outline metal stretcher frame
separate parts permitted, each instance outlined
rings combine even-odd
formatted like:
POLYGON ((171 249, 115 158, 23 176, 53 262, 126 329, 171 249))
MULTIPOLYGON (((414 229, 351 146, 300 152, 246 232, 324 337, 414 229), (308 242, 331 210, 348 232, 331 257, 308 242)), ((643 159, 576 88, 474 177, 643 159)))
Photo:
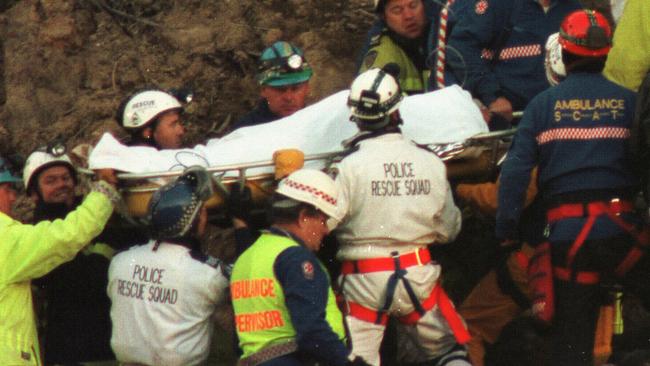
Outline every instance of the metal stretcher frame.
MULTIPOLYGON (((461 178, 468 176, 475 179, 480 176, 495 170, 497 165, 510 144, 511 138, 516 131, 516 127, 508 130, 489 132, 476 135, 461 142, 445 144, 432 144, 422 146, 437 154, 447 165, 450 178, 461 178), (480 157, 464 157, 462 153, 477 146, 481 152, 480 157), (474 159, 479 162, 472 165, 474 159)), ((229 194, 229 185, 237 183, 242 186, 247 185, 251 189, 254 201, 258 202, 271 195, 273 191, 274 181, 274 173, 247 175, 247 170, 254 168, 275 166, 271 159, 252 162, 206 167, 207 171, 213 173, 217 194, 205 204, 209 208, 216 208, 221 206, 229 194), (228 172, 238 171, 238 176, 223 176, 228 172)), ((151 182, 150 179, 165 178, 172 178, 182 174, 182 170, 140 173, 118 173, 116 178, 126 186, 120 188, 131 215, 135 217, 144 216, 150 195, 158 189, 160 185, 151 182)), ((326 153, 314 154, 305 156, 305 161, 323 160, 326 166, 330 166, 344 151, 335 151, 326 153)), ((81 173, 92 174, 89 170, 81 170, 81 173)))

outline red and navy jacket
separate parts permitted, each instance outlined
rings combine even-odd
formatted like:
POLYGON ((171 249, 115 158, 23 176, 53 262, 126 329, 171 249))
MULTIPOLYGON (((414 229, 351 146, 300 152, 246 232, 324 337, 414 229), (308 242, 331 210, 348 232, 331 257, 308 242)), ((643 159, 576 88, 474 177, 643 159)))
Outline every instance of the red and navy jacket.
POLYGON ((502 168, 496 228, 497 237, 501 239, 516 239, 513 229, 517 227, 531 171, 535 165, 539 165, 538 186, 545 202, 561 202, 564 197, 584 195, 589 192, 633 192, 638 182, 633 172, 627 148, 637 95, 632 92, 609 81, 599 74, 587 73, 574 73, 557 86, 541 93, 531 101, 526 110, 502 168))
POLYGON ((452 72, 456 80, 487 106, 500 96, 506 97, 512 103, 514 110, 521 110, 536 95, 548 87, 543 64, 545 43, 549 35, 559 31, 561 21, 571 12, 581 8, 579 0, 554 0, 546 13, 542 7, 536 0, 477 0, 474 4, 463 8, 463 13, 457 20, 449 36, 447 55, 447 69, 452 72), (500 49, 499 56, 494 56, 495 49, 500 49))

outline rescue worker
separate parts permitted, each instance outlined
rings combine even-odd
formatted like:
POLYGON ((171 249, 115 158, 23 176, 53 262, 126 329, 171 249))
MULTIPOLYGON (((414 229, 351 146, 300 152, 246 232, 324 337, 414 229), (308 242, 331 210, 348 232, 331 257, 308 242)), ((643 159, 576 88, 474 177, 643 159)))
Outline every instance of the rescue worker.
POLYGON ((627 0, 625 8, 614 33, 613 46, 608 58, 604 71, 607 78, 633 91, 637 91, 643 80, 650 71, 650 2, 642 0, 627 0))
POLYGON ((279 41, 262 51, 258 65, 257 80, 260 86, 260 99, 255 109, 242 117, 233 125, 232 130, 273 121, 286 117, 305 107, 306 103, 306 98, 309 94, 310 88, 309 82, 313 74, 312 68, 307 61, 302 50, 289 42, 279 41))
POLYGON ((132 146, 147 146, 159 149, 178 149, 182 147, 185 130, 181 116, 183 109, 180 101, 173 95, 164 91, 152 89, 138 92, 122 101, 118 109, 115 117, 119 125, 130 134, 131 140, 127 143, 132 146))
MULTIPOLYGON (((110 347, 110 320, 109 316, 110 302, 105 291, 107 283, 108 265, 114 249, 107 244, 107 240, 114 241, 117 237, 115 230, 105 228, 103 232, 89 244, 70 261, 62 264, 46 275, 33 281, 36 286, 43 291, 44 306, 41 323, 45 325, 40 331, 43 342, 44 358, 43 362, 48 365, 59 364, 63 365, 113 360, 115 359, 110 347)), ((83 197, 74 195, 78 184, 76 171, 62 144, 37 149, 28 157, 23 172, 27 195, 36 203, 33 215, 35 223, 48 220, 62 219, 81 204, 83 197)))
POLYGON ((14 185, 22 181, 11 173, 3 158, 0 171, 0 234, 2 241, 0 248, 0 324, 0 365, 42 365, 32 300, 31 281, 46 274, 63 263, 72 259, 89 242, 100 233, 111 215, 114 205, 120 198, 113 186, 102 180, 93 183, 92 190, 80 205, 63 219, 52 221, 42 221, 35 225, 22 224, 10 217, 13 205, 16 199, 16 191, 14 185))
POLYGON ((460 210, 454 204, 445 166, 435 154, 420 148, 400 134, 399 126, 402 122, 398 108, 403 97, 396 78, 381 69, 370 69, 357 77, 352 84, 348 104, 351 110, 351 120, 355 122, 361 131, 349 146, 350 153, 338 164, 336 181, 339 192, 339 204, 335 218, 343 220, 336 233, 340 245, 337 257, 342 263, 339 285, 345 301, 343 307, 354 353, 361 356, 373 365, 380 365, 379 348, 389 316, 399 319, 397 327, 398 361, 403 364, 469 365, 464 345, 469 339, 469 334, 439 282, 440 266, 431 260, 427 245, 433 243, 441 244, 453 240, 459 232, 461 224, 460 210))
POLYGON ((203 203, 213 194, 210 174, 201 167, 189 167, 178 179, 163 186, 154 193, 148 206, 151 240, 145 245, 133 247, 116 255, 111 262, 109 269, 108 295, 112 301, 110 313, 113 326, 111 345, 119 362, 124 364, 182 366, 203 364, 208 357, 213 329, 212 316, 217 305, 225 301, 228 282, 229 267, 218 259, 202 254, 198 238, 204 233, 207 222, 207 211, 203 203))
POLYGON ((650 273, 650 261, 642 249, 648 244, 647 231, 633 211, 632 199, 638 188, 638 179, 633 175, 626 148, 635 105, 634 93, 605 79, 601 74, 610 47, 611 27, 604 16, 592 10, 581 10, 572 13, 563 21, 560 30, 562 56, 568 75, 564 81, 534 98, 527 108, 502 169, 496 227, 496 236, 508 246, 517 240, 514 232, 522 210, 523 198, 533 166, 538 165, 538 187, 547 208, 547 242, 537 247, 535 259, 530 262, 531 284, 534 294, 533 309, 539 318, 553 323, 552 365, 593 365, 594 337, 602 289, 598 284, 614 279, 621 282, 625 289, 638 296, 647 308, 650 304, 650 288, 647 280, 650 273))
POLYGON ((473 6, 467 7, 454 26, 449 35, 448 47, 455 52, 447 52, 447 68, 459 83, 486 106, 491 116, 490 129, 506 128, 512 120, 512 111, 521 111, 534 96, 548 87, 544 66, 544 46, 548 37, 558 29, 563 18, 572 11, 581 8, 579 0, 477 0, 473 6))
POLYGON ((374 0, 374 8, 378 18, 369 32, 362 62, 357 72, 361 73, 372 68, 383 68, 386 64, 393 63, 399 70, 398 80, 404 92, 410 95, 426 92, 430 71, 426 60, 437 44, 432 37, 436 36, 438 18, 441 8, 438 2, 429 0, 374 0))
POLYGON ((269 214, 271 226, 256 242, 241 255, 234 265, 230 287, 240 348, 244 351, 239 365, 289 366, 310 364, 314 361, 334 366, 351 365, 367 365, 361 358, 353 356, 345 345, 345 333, 342 316, 337 306, 327 271, 315 254, 320 248, 322 239, 329 231, 327 222, 335 213, 338 195, 332 179, 319 170, 300 169, 281 181, 272 200, 269 214))
MULTIPOLYGON (((531 179, 531 183, 526 191, 524 215, 518 231, 518 237, 524 243, 520 246, 512 246, 497 249, 495 266, 484 276, 479 281, 465 298, 458 308, 459 313, 467 323, 472 338, 468 344, 468 352, 473 366, 483 366, 485 362, 486 346, 496 344, 503 328, 514 319, 530 308, 530 290, 528 284, 527 271, 528 263, 534 251, 533 246, 543 241, 544 217, 541 201, 537 196, 536 177, 536 170, 534 170, 531 179)), ((489 217, 494 217, 497 210, 497 193, 500 181, 475 184, 463 183, 456 186, 456 197, 489 217)))

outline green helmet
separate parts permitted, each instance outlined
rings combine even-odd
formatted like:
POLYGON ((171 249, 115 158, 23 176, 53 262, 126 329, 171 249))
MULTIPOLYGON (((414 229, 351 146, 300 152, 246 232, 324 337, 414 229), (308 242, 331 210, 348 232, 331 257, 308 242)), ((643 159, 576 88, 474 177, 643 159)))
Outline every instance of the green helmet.
POLYGON ((260 85, 277 86, 282 86, 302 83, 309 80, 313 73, 311 68, 305 58, 302 50, 295 46, 285 41, 278 41, 263 51, 260 58, 257 79, 260 85))
POLYGON ((0 184, 6 183, 10 183, 17 184, 22 182, 22 179, 14 175, 10 168, 10 164, 4 158, 0 157, 0 184))

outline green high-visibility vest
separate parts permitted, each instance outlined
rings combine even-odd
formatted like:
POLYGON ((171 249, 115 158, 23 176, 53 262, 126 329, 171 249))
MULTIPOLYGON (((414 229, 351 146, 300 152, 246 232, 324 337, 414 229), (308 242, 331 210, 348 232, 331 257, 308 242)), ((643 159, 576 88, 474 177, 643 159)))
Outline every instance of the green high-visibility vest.
MULTIPOLYGON (((235 315, 236 329, 243 352, 242 358, 248 357, 268 347, 291 342, 295 342, 296 334, 285 301, 283 290, 274 273, 274 263, 278 255, 288 248, 300 245, 290 238, 269 233, 264 233, 256 242, 239 257, 234 266, 231 278, 231 295, 235 315)), ((326 308, 326 320, 334 332, 344 341, 345 335, 342 313, 338 309, 331 286, 328 290, 328 300, 326 308)), ((319 262, 322 269, 327 273, 325 267, 319 262)))
POLYGON ((395 43, 387 34, 376 35, 371 41, 370 48, 366 54, 359 70, 359 74, 372 68, 383 68, 386 64, 393 63, 398 65, 400 69, 399 78, 399 83, 403 92, 409 95, 426 92, 427 81, 431 71, 427 69, 419 71, 412 61, 400 46, 395 43))

